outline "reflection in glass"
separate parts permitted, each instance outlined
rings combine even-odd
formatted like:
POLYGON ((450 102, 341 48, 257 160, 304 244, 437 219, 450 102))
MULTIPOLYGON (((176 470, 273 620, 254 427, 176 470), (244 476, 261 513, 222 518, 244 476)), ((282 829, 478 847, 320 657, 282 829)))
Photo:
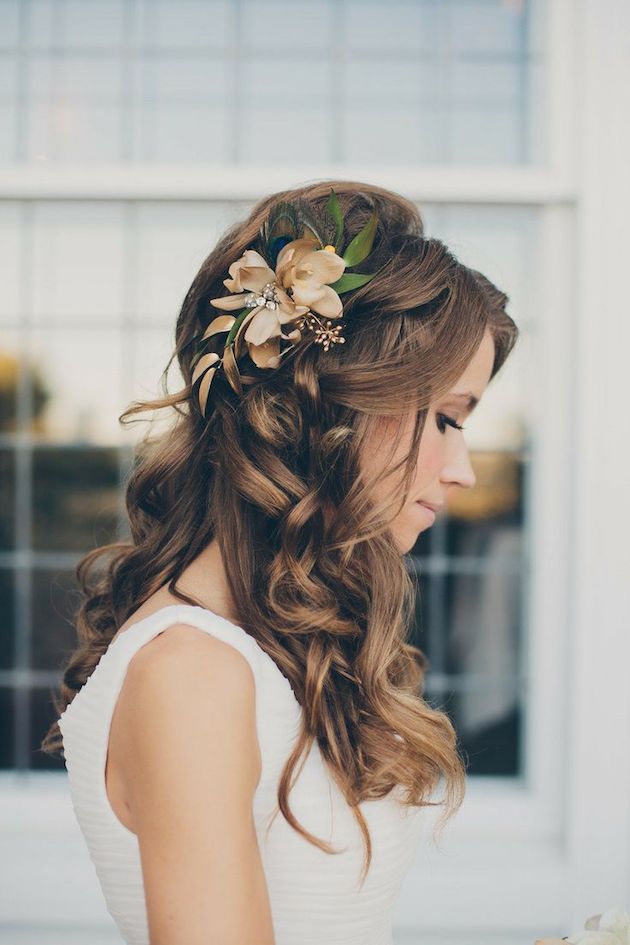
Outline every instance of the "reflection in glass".
POLYGON ((31 351, 29 358, 49 397, 43 409, 39 411, 34 431, 39 441, 60 443, 78 441, 85 443, 113 444, 119 441, 120 429, 117 418, 123 407, 122 381, 124 364, 124 336, 121 330, 75 329, 34 330, 30 340, 31 351))
POLYGON ((41 741, 50 724, 58 717, 52 703, 51 694, 51 687, 37 687, 30 690, 30 721, 28 767, 35 770, 65 770, 64 759, 60 756, 50 756, 41 751, 41 741))
MULTIPOLYGON (((141 17, 133 0, 96 5, 67 0, 61 5, 64 16, 53 16, 51 0, 26 5, 19 42, 7 28, 5 73, 6 109, 11 119, 22 102, 28 103, 18 150, 29 161, 68 162, 115 161, 252 163, 251 141, 262 131, 254 163, 304 161, 304 140, 309 140, 310 160, 345 161, 377 156, 388 165, 420 163, 514 165, 545 162, 547 146, 544 130, 546 51, 542 44, 545 4, 538 2, 501 3, 484 0, 425 2, 342 0, 336 4, 260 0, 245 3, 240 18, 233 3, 172 0, 141 4, 141 17), (362 101, 360 73, 368 68, 368 82, 388 96, 389 109, 374 100, 362 101), (270 47, 275 55, 262 61, 272 84, 254 81, 261 69, 248 64, 270 47), (279 83, 276 77, 297 74, 296 60, 309 63, 297 83, 279 83), (268 127, 291 128, 292 135, 282 135, 285 151, 268 127), (133 95, 124 95, 126 71, 132 79, 133 95), (422 68, 430 75, 417 80, 415 72, 422 68), (236 46, 247 50, 234 60, 236 46), (412 74, 397 82, 401 71, 412 74), (134 21, 132 32, 122 25, 134 21), (17 79, 24 73, 26 89, 17 79), (291 96, 300 96, 299 108, 291 96)), ((9 121, 0 150, 0 160, 14 160, 17 148, 15 121, 9 121)))
POLYGON ((419 591, 411 640, 429 659, 424 691, 429 702, 448 693, 453 720, 463 745, 470 751, 469 774, 518 774, 519 769, 521 711, 517 695, 523 658, 524 598, 526 579, 524 485, 527 466, 522 454, 489 450, 470 453, 477 484, 470 490, 454 490, 448 501, 446 513, 431 528, 421 533, 410 558, 419 575, 419 591))
POLYGON ((31 667, 38 670, 59 670, 77 644, 77 637, 73 622, 73 615, 80 598, 78 583, 73 572, 52 571, 45 569, 39 569, 33 572, 32 596, 31 667))
POLYGON ((15 457, 13 451, 7 450, 0 450, 0 550, 12 549, 15 545, 15 457))
POLYGON ((86 551, 104 543, 115 541, 118 512, 119 454, 116 448, 69 447, 65 448, 35 448, 33 455, 33 522, 32 545, 38 550, 86 551))
MULTIPOLYGON (((522 708, 522 701, 516 687, 501 693, 504 706, 501 712, 477 724, 471 724, 462 703, 463 692, 459 691, 456 682, 446 692, 427 686, 425 697, 432 707, 441 709, 448 714, 458 735, 458 748, 466 764, 468 776, 481 775, 519 777, 523 772, 522 758, 524 714, 522 708)), ((480 682, 482 696, 491 698, 497 691, 488 683, 480 682)), ((465 688, 470 688, 471 680, 465 688)))
POLYGON ((15 759, 14 744, 14 704, 13 689, 9 687, 0 686, 0 769, 5 770, 13 768, 15 759))
POLYGON ((2 568, 0 572, 0 669, 6 670, 12 667, 14 658, 15 626, 14 593, 14 571, 2 568))

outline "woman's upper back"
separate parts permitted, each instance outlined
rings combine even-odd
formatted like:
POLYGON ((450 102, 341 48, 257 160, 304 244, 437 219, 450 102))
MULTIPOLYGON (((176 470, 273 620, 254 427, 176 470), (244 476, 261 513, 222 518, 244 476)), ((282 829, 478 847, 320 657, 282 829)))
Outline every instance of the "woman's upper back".
MULTIPOLYGON (((80 692, 59 719, 73 804, 111 914, 127 943, 149 945, 149 934, 139 838, 116 816, 107 794, 105 775, 111 719, 133 658, 144 645, 175 625, 187 625, 175 631, 195 637, 195 627, 238 650, 248 662, 239 665, 254 687, 255 732, 246 741, 247 690, 230 703, 229 685, 214 696, 218 714, 228 705, 244 713, 238 726, 231 726, 229 718, 222 719, 225 759, 214 759, 227 766, 257 743, 257 766, 242 769, 255 785, 250 804, 256 843, 247 847, 247 830, 242 832, 243 866, 253 872, 242 880, 257 889, 262 912, 268 896, 276 945, 319 943, 326 940, 342 945, 388 945, 391 941, 391 916, 397 892, 416 848, 427 811, 403 807, 397 791, 385 798, 365 802, 360 806, 370 829, 374 858, 364 886, 358 888, 364 853, 361 830, 325 765, 315 742, 289 795, 289 804, 300 825, 343 852, 331 855, 311 844, 291 827, 276 807, 279 776, 300 732, 301 709, 289 682, 268 654, 240 627, 202 607, 176 604, 167 606, 130 625, 114 639, 80 692)), ((173 686, 164 702, 170 710, 171 739, 180 719, 177 692, 185 706, 186 682, 181 673, 186 666, 199 692, 210 667, 199 650, 199 673, 192 671, 189 649, 167 645, 153 648, 154 682, 158 689, 173 686)), ((163 816, 174 827, 171 850, 186 858, 186 840, 177 848, 176 806, 169 805, 163 816)), ((197 768, 201 746, 181 756, 181 764, 209 778, 209 768, 197 768)), ((198 875, 200 895, 219 881, 211 875, 198 875)), ((159 733, 148 731, 145 748, 154 745, 153 758, 160 745, 159 733)), ((221 800, 220 792, 211 803, 225 808, 220 814, 240 809, 221 800)), ((217 718, 207 721, 213 739, 219 738, 217 718)), ((206 861, 199 861, 195 874, 203 874, 212 857, 210 850, 206 861)), ((227 791, 226 772, 217 770, 217 782, 227 791)), ((216 809, 203 823, 218 824, 216 809)), ((129 678, 132 685, 139 674, 132 668, 129 678)), ((208 781, 205 789, 211 793, 217 787, 208 781)), ((140 653, 137 666, 148 661, 140 653)), ((213 838, 221 846, 223 833, 213 838)), ((138 770, 149 764, 147 755, 138 770)), ((157 777, 161 769, 158 763, 153 774, 157 777)))

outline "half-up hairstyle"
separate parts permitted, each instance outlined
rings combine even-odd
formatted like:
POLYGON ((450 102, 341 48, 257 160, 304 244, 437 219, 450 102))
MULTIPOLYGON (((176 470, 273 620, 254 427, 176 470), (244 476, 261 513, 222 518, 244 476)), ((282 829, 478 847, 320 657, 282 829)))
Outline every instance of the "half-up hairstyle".
MULTIPOLYGON (((138 413, 159 409, 171 410, 174 420, 165 433, 141 443, 125 494, 132 540, 97 547, 82 558, 75 570, 84 598, 76 612, 77 647, 67 663, 55 706, 60 714, 89 677, 119 627, 162 585, 184 603, 200 604, 177 589, 177 578, 214 538, 218 542, 239 624, 269 655, 289 681, 303 710, 301 734, 279 780, 278 807, 293 828, 326 853, 339 852, 303 828, 292 814, 288 797, 295 767, 314 742, 358 821, 365 843, 364 881, 372 856, 370 833, 358 804, 403 786, 405 804, 425 806, 441 778, 446 785, 440 829, 464 801, 466 768, 458 752, 456 733, 447 713, 431 708, 423 698, 426 657, 409 642, 418 589, 393 541, 389 524, 399 511, 414 474, 421 435, 430 401, 445 394, 463 373, 489 327, 495 341, 494 377, 516 342, 517 328, 504 309, 509 299, 480 273, 465 267, 439 239, 425 237, 422 217, 413 201, 377 186, 335 179, 273 194, 257 203, 247 218, 229 228, 203 263, 186 296, 176 323, 175 350, 162 376, 164 397, 132 403, 119 418, 123 424, 138 413), (226 292, 222 283, 230 264, 257 243, 261 228, 277 201, 306 200, 317 210, 323 209, 333 186, 345 216, 344 246, 377 211, 378 225, 371 252, 360 268, 377 276, 344 298, 344 342, 324 351, 307 334, 274 370, 261 369, 239 397, 219 371, 212 384, 213 407, 204 421, 191 384, 194 343, 215 316, 208 301, 226 292), (366 480, 359 458, 380 417, 399 417, 415 412, 414 434, 400 487, 390 493, 386 508, 371 501, 372 483, 366 480), (184 389, 169 395, 165 377, 175 356, 185 381, 184 389)), ((51 754, 63 748, 56 721, 41 744, 51 754)))

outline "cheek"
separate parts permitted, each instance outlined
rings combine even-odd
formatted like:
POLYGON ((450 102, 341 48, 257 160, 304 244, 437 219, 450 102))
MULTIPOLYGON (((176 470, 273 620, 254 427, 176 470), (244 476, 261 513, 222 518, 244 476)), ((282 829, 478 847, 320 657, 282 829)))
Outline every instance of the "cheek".
POLYGON ((424 429, 419 449, 417 465, 416 481, 432 480, 440 470, 444 460, 444 438, 437 428, 434 421, 427 420, 427 424, 424 429))

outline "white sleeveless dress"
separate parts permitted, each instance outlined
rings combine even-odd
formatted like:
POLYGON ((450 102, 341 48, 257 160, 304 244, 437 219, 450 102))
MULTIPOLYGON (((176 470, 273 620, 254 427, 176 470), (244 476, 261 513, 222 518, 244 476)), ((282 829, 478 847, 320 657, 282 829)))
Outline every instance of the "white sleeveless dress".
POLYGON ((413 808, 400 803, 399 785, 385 798, 365 801, 360 805, 371 833, 374 857, 362 889, 358 889, 364 854, 362 834, 343 795, 327 771, 316 741, 288 798, 298 821, 316 836, 345 851, 330 855, 309 843, 288 824, 276 806, 277 787, 282 768, 297 739, 302 710, 290 684, 275 662, 244 629, 200 606, 171 604, 127 627, 106 650, 89 678, 59 719, 72 804, 111 915, 127 945, 150 945, 137 836, 120 822, 109 802, 105 786, 105 765, 111 718, 130 660, 140 647, 175 623, 190 624, 234 646, 249 660, 256 684, 256 722, 263 768, 253 801, 255 825, 269 895, 276 945, 392 945, 392 914, 401 883, 414 855, 429 812, 437 808, 413 808))

